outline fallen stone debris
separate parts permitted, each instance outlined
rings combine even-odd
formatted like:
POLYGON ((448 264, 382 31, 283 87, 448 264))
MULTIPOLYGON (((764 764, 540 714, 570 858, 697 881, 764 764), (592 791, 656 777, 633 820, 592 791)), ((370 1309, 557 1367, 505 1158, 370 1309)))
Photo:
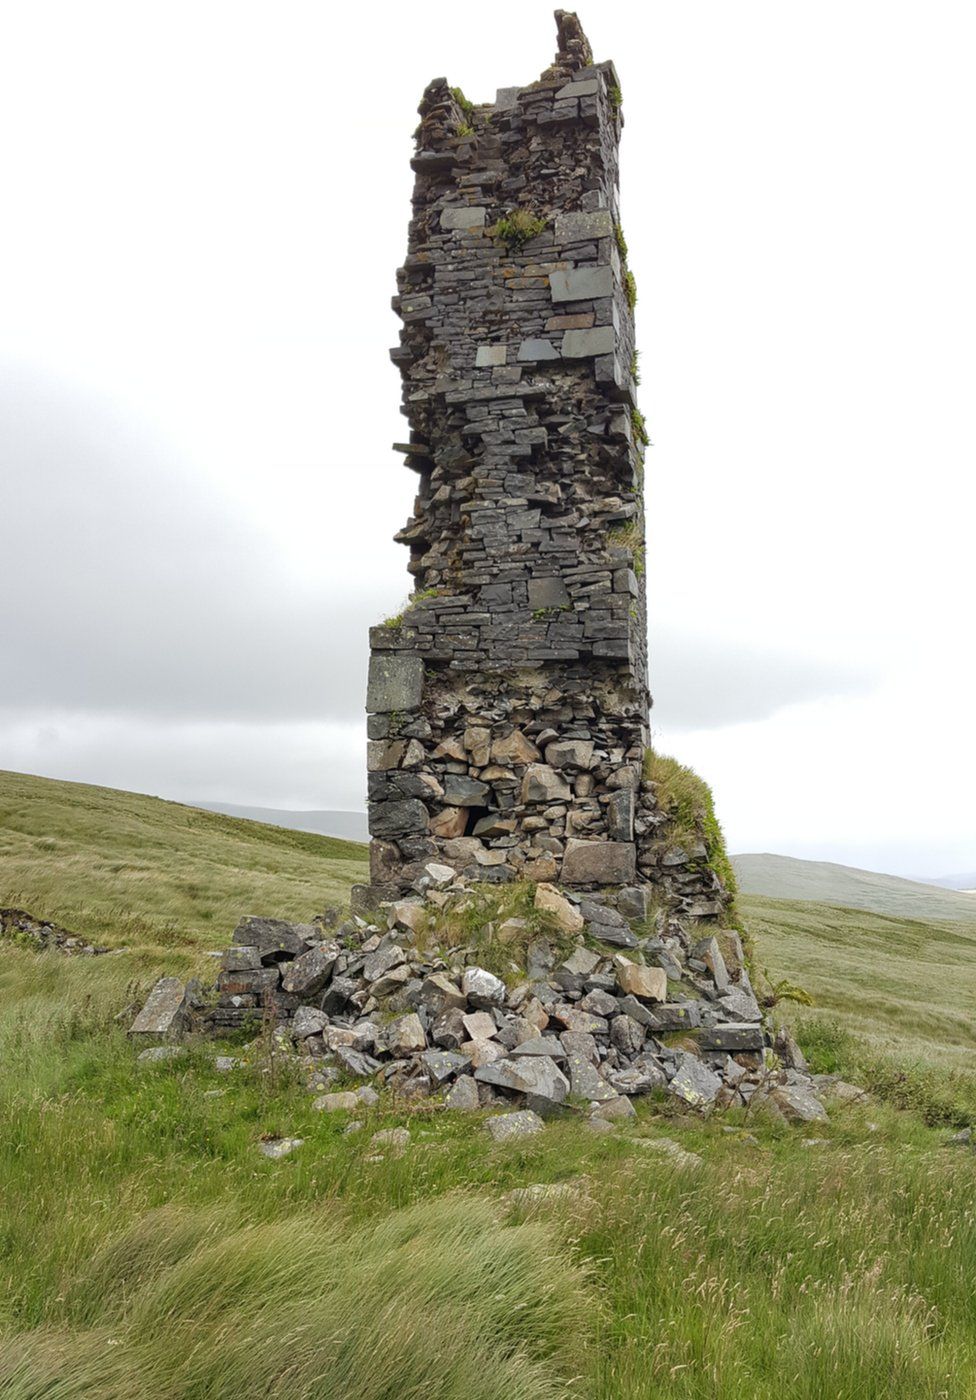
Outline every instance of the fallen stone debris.
POLYGON ((817 1082, 788 1033, 770 1029, 753 989, 738 933, 661 914, 654 931, 619 912, 634 906, 633 890, 565 893, 548 884, 535 887, 534 906, 549 933, 533 933, 524 920, 489 919, 459 945, 426 931, 468 929, 484 891, 438 863, 421 877, 410 897, 387 903, 372 920, 332 910, 304 925, 254 915, 241 919, 223 956, 215 988, 160 978, 129 1030, 134 1041, 166 1049, 191 1034, 217 1035, 252 1030, 258 1043, 295 1059, 321 1112, 357 1112, 376 1104, 380 1088, 402 1102, 437 1096, 448 1111, 472 1111, 495 1107, 513 1110, 488 1121, 487 1130, 497 1142, 539 1131, 546 1115, 577 1112, 598 1132, 634 1114, 632 1099, 656 1094, 700 1114, 733 1107, 754 1109, 792 1123, 825 1122, 824 1096, 847 1102, 861 1092, 831 1076, 817 1082), (486 946, 507 951, 492 971, 482 965, 482 951, 486 946), (523 941, 499 942, 499 931, 514 922, 523 941))
POLYGON ((91 944, 85 939, 59 926, 52 921, 40 919, 19 908, 1 908, 0 913, 0 937, 37 951, 51 951, 70 956, 95 956, 126 951, 91 944))

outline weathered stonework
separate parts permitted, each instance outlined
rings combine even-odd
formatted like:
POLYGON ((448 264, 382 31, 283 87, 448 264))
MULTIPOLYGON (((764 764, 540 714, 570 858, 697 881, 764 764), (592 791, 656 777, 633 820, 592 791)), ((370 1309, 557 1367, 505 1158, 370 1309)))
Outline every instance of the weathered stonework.
POLYGON ((402 371, 410 441, 400 446, 420 482, 413 517, 396 538, 408 545, 416 592, 402 618, 371 630, 368 787, 373 883, 387 892, 407 888, 433 856, 492 881, 523 877, 590 885, 638 879, 635 798, 648 731, 641 430, 633 395, 634 324, 619 246, 618 144, 622 123, 613 64, 595 64, 575 17, 558 12, 559 51, 552 67, 532 86, 501 90, 495 104, 470 109, 441 78, 429 84, 421 104, 408 254, 393 304, 404 324, 393 358, 402 371))

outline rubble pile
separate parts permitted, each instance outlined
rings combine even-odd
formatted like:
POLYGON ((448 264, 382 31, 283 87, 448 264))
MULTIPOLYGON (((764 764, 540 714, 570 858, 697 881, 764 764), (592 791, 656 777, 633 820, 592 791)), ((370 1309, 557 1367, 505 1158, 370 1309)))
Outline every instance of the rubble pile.
POLYGON ((323 1109, 356 1107, 355 1082, 408 1099, 440 1094, 447 1108, 474 1110, 502 1102, 544 1116, 564 1107, 604 1118, 632 1113, 631 1098, 659 1092, 697 1110, 747 1105, 759 1094, 772 1112, 809 1122, 824 1115, 796 1045, 781 1034, 775 1046, 753 989, 737 932, 660 915, 651 930, 642 886, 595 894, 564 893, 546 882, 524 887, 526 916, 489 919, 465 942, 451 944, 451 931, 470 926, 470 916, 483 910, 491 888, 472 887, 450 867, 430 862, 411 896, 386 905, 380 922, 331 911, 307 925, 248 915, 236 927, 212 994, 162 978, 131 1030, 136 1039, 174 1040, 193 1030, 215 1033, 263 1028, 304 1061, 309 1086, 323 1109), (493 969, 481 965, 487 948, 493 950, 493 969))
POLYGON ((21 908, 0 908, 0 937, 37 951, 52 950, 64 955, 79 956, 93 956, 124 951, 91 944, 83 937, 61 927, 50 920, 39 919, 21 908))

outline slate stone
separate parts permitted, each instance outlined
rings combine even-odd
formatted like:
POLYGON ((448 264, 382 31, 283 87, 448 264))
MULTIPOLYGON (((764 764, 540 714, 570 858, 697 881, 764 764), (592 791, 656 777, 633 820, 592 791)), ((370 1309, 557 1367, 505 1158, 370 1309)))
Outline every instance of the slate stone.
POLYGON ((496 1143, 504 1143, 530 1136, 544 1130, 544 1120, 531 1109, 487 1118, 485 1124, 486 1131, 496 1143))
POLYGON ((281 988, 287 993, 308 996, 320 991, 326 984, 338 959, 340 951, 338 944, 327 943, 313 947, 287 964, 282 974, 281 988))
POLYGON ((517 357, 520 362, 536 362, 560 359, 561 355, 560 349, 549 340, 538 338, 532 338, 521 341, 517 357))
POLYGON ((761 1051, 765 1044, 764 1032, 760 1025, 749 1023, 726 1023, 702 1029, 698 1033, 698 1042, 703 1049, 716 1050, 723 1050, 733 1054, 742 1051, 761 1051))
POLYGON ((770 1092, 770 1097, 787 1121, 797 1123, 828 1122, 828 1115, 823 1105, 811 1090, 799 1085, 783 1085, 774 1087, 770 1092))
POLYGON ((557 215, 555 223, 555 235, 558 243, 610 237, 614 234, 612 215, 608 209, 601 209, 590 212, 570 212, 557 215))
POLYGON ((129 1029, 128 1034, 136 1039, 167 1040, 178 1039, 187 1030, 189 1013, 185 984, 177 977, 163 977, 158 980, 152 989, 142 1009, 138 1014, 129 1029))
POLYGON ((678 1069, 668 1084, 668 1092, 689 1106, 696 1108, 706 1108, 713 1104, 722 1086, 722 1079, 695 1056, 687 1052, 678 1051, 677 1055, 678 1069))
MULTIPOLYGON (((566 586, 561 578, 555 577, 539 577, 528 579, 528 606, 533 610, 556 608, 562 609, 570 606, 570 596, 566 586)), ((534 757, 539 757, 537 751, 534 757)))
POLYGON ((475 362, 476 367, 491 367, 505 365, 507 356, 507 346, 503 345, 482 345, 477 348, 475 362))
POLYGON ((492 790, 485 783, 455 774, 447 774, 443 782, 445 802, 454 807, 485 806, 492 790))
POLYGON ((420 655, 375 653, 370 657, 366 708, 370 713, 383 712, 404 712, 419 708, 422 699, 424 664, 420 655))
POLYGON ((613 275, 610 267, 607 265, 581 268, 569 271, 554 271, 550 276, 550 284, 552 300, 555 304, 611 297, 613 293, 613 275))
POLYGON ((560 348, 563 359, 571 359, 593 357, 611 353, 615 346, 615 332, 612 326, 599 326, 588 329, 566 330, 563 335, 560 348))
POLYGON ((154 1045, 143 1050, 137 1057, 137 1062, 144 1065, 162 1063, 185 1056, 187 1052, 185 1046, 173 1045, 154 1045))
POLYGON ((477 1085, 472 1076, 462 1073, 451 1087, 445 1098, 447 1108, 457 1111, 476 1111, 480 1105, 477 1085))
POLYGON ((524 1041, 512 1048, 511 1053, 512 1057, 544 1055, 554 1059, 562 1060, 566 1058, 566 1054, 560 1039, 555 1036, 540 1036, 524 1041))
POLYGON ((296 1011, 289 1025, 290 1032, 296 1040, 301 1040, 314 1035, 319 1035, 328 1027, 329 1019, 327 1015, 317 1008, 308 1006, 300 1006, 296 1011))
POLYGON ((614 1017, 610 1025, 610 1034, 611 1044, 623 1054, 628 1057, 638 1054, 642 1048, 646 1037, 646 1029, 635 1019, 625 1014, 621 1014, 614 1017))
POLYGON ((470 1057, 451 1051, 430 1049, 422 1053, 420 1057, 429 1074, 432 1084, 438 1086, 462 1072, 468 1067, 470 1057))
POLYGON ((562 870, 562 880, 568 884, 623 884, 633 879, 636 869, 636 848, 631 844, 607 841, 588 841, 572 838, 567 841, 562 870))
POLYGON ((473 1072, 476 1081, 507 1089, 555 1104, 563 1103, 570 1090, 569 1082, 553 1060, 547 1056, 512 1056, 497 1062, 479 1067, 473 1072))
POLYGON ((406 800, 369 804, 368 810, 370 831, 372 836, 392 838, 427 831, 429 815, 426 805, 418 799, 406 800))
POLYGON ((485 969, 470 967, 465 970, 462 979, 462 990, 470 1003, 474 1006, 483 1008, 502 1005, 505 999, 506 989, 503 981, 485 969))
POLYGON ((317 942, 321 931, 313 924, 295 924, 274 918, 247 916, 240 920, 232 936, 234 944, 257 948, 261 961, 266 962, 270 959, 282 959, 296 957, 307 951, 313 941, 317 942))
POLYGON ((372 1076, 380 1067, 380 1062, 364 1052, 347 1047, 339 1046, 334 1051, 336 1060, 353 1076, 364 1078, 372 1076))
POLYGON ((486 220, 486 209, 481 206, 471 206, 465 205, 446 208, 442 210, 440 218, 441 228, 448 231, 464 231, 484 227, 486 220))
POLYGON ((592 78, 573 81, 565 85, 555 93, 555 101, 578 98, 584 96, 596 94, 600 91, 601 84, 598 79, 592 78))
POLYGON ((628 843, 634 841, 635 800, 633 791, 621 790, 611 794, 607 807, 607 817, 608 833, 611 840, 628 843))
POLYGON ((567 1057, 572 1095, 594 1102, 606 1101, 617 1097, 619 1091, 609 1085, 595 1066, 582 1056, 572 1055, 567 1057))

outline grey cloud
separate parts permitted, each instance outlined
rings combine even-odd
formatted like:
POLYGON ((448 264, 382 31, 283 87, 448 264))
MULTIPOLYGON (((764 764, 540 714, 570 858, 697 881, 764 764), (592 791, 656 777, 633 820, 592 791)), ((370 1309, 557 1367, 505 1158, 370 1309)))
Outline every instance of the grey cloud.
MULTIPOLYGON (((363 715, 368 626, 389 609, 390 579, 376 580, 368 557, 344 590, 328 578, 328 566, 302 574, 288 569, 279 549, 140 422, 64 387, 10 368, 0 409, 0 449, 5 472, 4 582, 0 598, 0 633, 6 685, 0 708, 170 720, 273 723, 353 720, 363 715)), ((790 704, 870 689, 871 674, 792 656, 772 647, 764 653, 662 627, 651 634, 651 668, 655 722, 673 730, 704 729, 763 719, 790 704)), ((323 548, 342 525, 341 521, 323 521, 323 548)))
POLYGON ((728 644, 720 640, 662 629, 652 630, 650 665, 655 704, 651 722, 672 731, 716 728, 764 720, 789 705, 835 697, 865 694, 874 688, 878 680, 873 670, 820 662, 772 649, 762 651, 728 644))
POLYGON ((2 704, 201 718, 317 719, 361 715, 365 681, 367 627, 384 611, 384 595, 365 567, 363 583, 340 597, 327 580, 299 581, 255 527, 150 438, 144 425, 119 418, 111 409, 10 370, 0 408, 0 459, 5 464, 3 586, 0 595, 0 633, 7 684, 2 704))

